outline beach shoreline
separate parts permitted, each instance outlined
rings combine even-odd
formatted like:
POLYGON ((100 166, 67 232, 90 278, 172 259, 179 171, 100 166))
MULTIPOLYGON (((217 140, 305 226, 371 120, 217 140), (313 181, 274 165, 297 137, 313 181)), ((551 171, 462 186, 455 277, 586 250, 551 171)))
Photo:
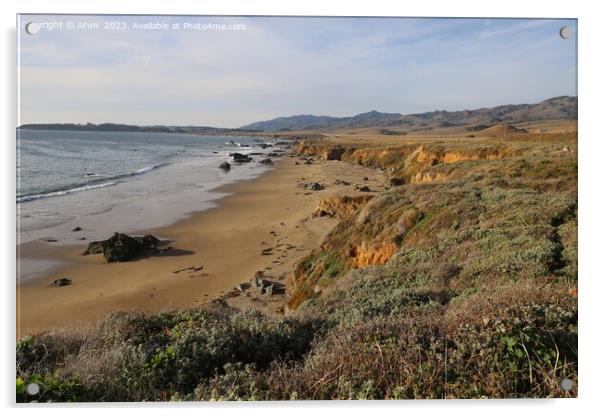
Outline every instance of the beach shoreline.
MULTIPOLYGON (((300 163, 298 158, 286 155, 275 162, 275 167, 254 178, 224 185, 212 191, 226 194, 216 201, 214 207, 195 213, 170 225, 142 230, 134 235, 149 233, 170 241, 172 249, 162 254, 140 258, 133 261, 107 264, 101 255, 81 256, 85 245, 68 245, 58 246, 38 241, 23 244, 17 248, 21 257, 47 259, 63 262, 44 276, 17 284, 17 337, 54 328, 82 325, 96 320, 111 312, 133 310, 146 312, 200 306, 217 298, 226 298, 238 284, 248 282, 258 272, 279 285, 284 286, 296 262, 317 246, 337 222, 332 217, 312 218, 311 214, 322 197, 335 194, 352 194, 357 191, 348 186, 335 186, 330 184, 342 176, 355 183, 368 182, 376 190, 385 183, 379 172, 366 168, 351 167, 344 162, 328 162, 316 160, 311 164, 300 163), (301 185, 315 181, 327 184, 325 191, 308 192, 301 185), (71 279, 73 284, 63 287, 51 287, 50 283, 61 276, 71 279), (189 267, 193 271, 175 272, 189 267), (265 248, 271 249, 269 254, 262 254, 265 248)), ((237 307, 257 309, 268 313, 283 314, 286 292, 268 296, 256 297, 240 296, 228 301, 237 307)))
POLYGON ((165 143, 166 137, 159 135, 140 136, 135 134, 116 136, 99 134, 83 137, 66 132, 37 132, 38 134, 21 141, 19 150, 25 159, 19 177, 17 200, 17 242, 22 243, 37 240, 52 240, 53 245, 82 244, 82 240, 103 240, 108 230, 131 232, 172 224, 186 215, 212 207, 215 201, 224 195, 212 191, 224 185, 256 177, 270 167, 260 163, 243 163, 231 170, 217 169, 220 164, 231 159, 231 153, 252 154, 260 159, 285 149, 270 142, 225 142, 226 137, 208 137, 196 140, 188 135, 179 135, 173 140, 165 143), (54 153, 65 154, 63 158, 47 156, 54 153), (47 169, 43 176, 35 169, 47 169))

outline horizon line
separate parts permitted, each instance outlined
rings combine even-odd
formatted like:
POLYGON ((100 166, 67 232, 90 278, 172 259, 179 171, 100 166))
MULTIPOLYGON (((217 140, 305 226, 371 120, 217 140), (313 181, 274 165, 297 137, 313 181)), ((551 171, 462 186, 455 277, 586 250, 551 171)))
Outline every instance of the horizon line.
POLYGON ((437 109, 421 112, 415 112, 406 114, 397 112, 388 112, 376 110, 369 110, 352 115, 340 116, 334 116, 322 114, 300 113, 274 117, 262 120, 255 121, 239 127, 219 127, 200 124, 152 124, 147 125, 143 124, 132 124, 128 123, 107 121, 103 122, 92 122, 88 121, 84 122, 46 122, 26 123, 16 126, 17 129, 30 125, 60 125, 64 124, 81 126, 92 125, 98 126, 103 125, 115 125, 150 128, 155 127, 167 127, 180 128, 189 127, 228 130, 253 130, 251 129, 244 129, 245 126, 257 123, 269 122, 278 119, 306 116, 319 117, 327 117, 335 119, 343 119, 355 117, 359 115, 371 113, 390 114, 406 116, 418 115, 439 112, 453 112, 476 111, 511 105, 517 106, 524 105, 535 105, 555 99, 564 98, 578 98, 578 94, 574 95, 562 95, 550 97, 537 102, 527 103, 511 103, 501 104, 490 107, 482 107, 470 109, 466 108, 459 110, 453 110, 437 109))

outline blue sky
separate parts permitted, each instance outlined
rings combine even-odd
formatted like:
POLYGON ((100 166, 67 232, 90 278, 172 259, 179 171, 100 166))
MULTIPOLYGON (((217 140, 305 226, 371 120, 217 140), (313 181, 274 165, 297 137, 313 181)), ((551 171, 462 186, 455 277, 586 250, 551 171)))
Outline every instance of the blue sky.
POLYGON ((343 116, 373 110, 408 114, 439 109, 458 110, 512 103, 533 103, 557 95, 576 95, 576 37, 564 41, 558 34, 560 27, 569 26, 576 35, 576 20, 521 19, 311 18, 171 17, 143 16, 26 16, 21 16, 21 22, 62 23, 62 30, 43 29, 32 37, 19 28, 20 123, 65 122, 111 122, 148 125, 161 124, 236 127, 255 121, 296 114, 309 114, 343 116), (181 30, 184 23, 244 25, 244 30, 181 30), (134 30, 133 24, 168 23, 173 30, 134 30), (69 23, 98 23, 99 29, 67 29, 69 23), (124 22, 128 30, 104 30, 106 22, 124 22), (171 25, 180 23, 180 31, 171 25))

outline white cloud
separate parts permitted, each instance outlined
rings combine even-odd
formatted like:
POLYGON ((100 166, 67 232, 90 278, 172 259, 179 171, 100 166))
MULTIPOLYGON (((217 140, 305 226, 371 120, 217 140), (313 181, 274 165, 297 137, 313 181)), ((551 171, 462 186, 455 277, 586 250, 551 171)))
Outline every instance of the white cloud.
POLYGON ((530 21, 501 25, 466 20, 378 19, 301 19, 205 18, 201 21, 244 23, 248 30, 233 32, 206 31, 202 32, 52 32, 21 38, 21 122, 114 122, 144 124, 188 124, 236 127, 260 119, 302 113, 347 115, 369 110, 415 112, 441 108, 470 108, 519 100, 536 101, 560 93, 574 93, 570 72, 572 51, 567 42, 560 51, 552 40, 539 32, 547 21, 530 21), (560 55, 569 60, 558 68, 550 68, 550 62, 558 62, 560 55))

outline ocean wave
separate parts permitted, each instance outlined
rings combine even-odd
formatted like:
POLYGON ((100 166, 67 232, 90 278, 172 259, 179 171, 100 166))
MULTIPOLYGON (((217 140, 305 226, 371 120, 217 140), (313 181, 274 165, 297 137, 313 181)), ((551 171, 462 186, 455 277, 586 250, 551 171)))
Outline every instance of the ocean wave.
POLYGON ((119 182, 113 181, 114 182, 109 182, 83 186, 77 187, 61 190, 43 193, 27 195, 17 197, 17 203, 20 203, 39 199, 59 196, 63 196, 68 194, 95 189, 102 188, 109 186, 114 186, 119 182))
POLYGON ((112 176, 93 173, 87 173, 83 175, 86 178, 99 178, 97 179, 93 179, 86 182, 67 185, 61 188, 48 190, 38 193, 23 195, 17 197, 16 202, 19 203, 31 201, 40 199, 67 195, 72 193, 85 191, 102 188, 109 186, 113 186, 120 182, 120 179, 124 179, 130 177, 140 175, 168 165, 168 163, 162 163, 148 166, 127 173, 114 175, 112 176))
POLYGON ((251 146, 248 144, 244 144, 240 142, 236 142, 232 140, 228 140, 230 141, 226 141, 225 144, 231 146, 242 147, 247 148, 251 146))
POLYGON ((129 176, 132 176, 142 174, 164 166, 168 164, 165 163, 163 164, 161 164, 149 166, 138 169, 131 173, 125 175, 129 176))
MULTIPOLYGON (((121 174, 113 175, 108 175, 96 173, 92 172, 84 174, 84 177, 89 178, 98 177, 102 177, 102 181, 111 180, 115 180, 143 174, 154 170, 168 165, 170 163, 161 163, 158 164, 147 166, 137 169, 131 172, 121 174)), ((85 183, 86 185, 94 182, 90 181, 85 183)), ((83 184, 75 184, 78 185, 85 185, 83 184)))

